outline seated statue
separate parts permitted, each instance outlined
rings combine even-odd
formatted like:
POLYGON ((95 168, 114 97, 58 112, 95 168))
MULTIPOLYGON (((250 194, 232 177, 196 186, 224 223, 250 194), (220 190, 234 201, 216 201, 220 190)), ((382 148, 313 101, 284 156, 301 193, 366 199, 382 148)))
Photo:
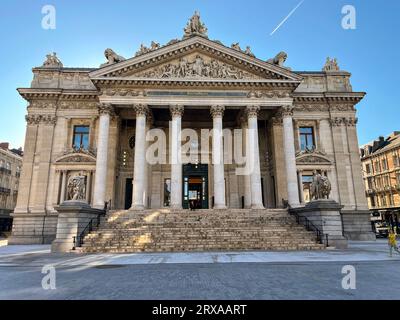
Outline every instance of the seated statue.
POLYGON ((125 58, 121 56, 116 54, 112 49, 108 48, 107 48, 104 53, 105 56, 107 60, 108 61, 100 66, 101 67, 102 67, 116 63, 126 60, 125 58))

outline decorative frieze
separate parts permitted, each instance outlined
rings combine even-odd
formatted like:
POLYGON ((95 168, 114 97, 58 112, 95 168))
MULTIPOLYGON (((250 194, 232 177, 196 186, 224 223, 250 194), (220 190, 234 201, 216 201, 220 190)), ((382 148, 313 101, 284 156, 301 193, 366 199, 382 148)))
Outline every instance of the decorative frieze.
POLYGON ((57 117, 55 115, 43 114, 29 114, 25 116, 25 120, 26 119, 28 125, 34 125, 43 124, 41 123, 48 125, 55 125, 57 121, 57 117))
POLYGON ((271 98, 269 99, 276 98, 288 98, 292 95, 287 91, 281 90, 274 90, 272 91, 250 91, 247 95, 248 98, 271 98))
POLYGON ((224 106, 220 105, 215 105, 210 108, 210 112, 212 116, 212 118, 219 117, 223 117, 224 112, 225 108, 224 106))
POLYGON ((57 105, 54 101, 44 100, 34 100, 30 102, 28 108, 31 109, 55 109, 57 105))
POLYGON ((356 126, 358 119, 353 117, 347 117, 349 118, 343 117, 335 117, 331 119, 330 120, 331 126, 335 127, 336 126, 346 125, 347 126, 356 126))
POLYGON ((184 106, 182 105, 172 105, 169 107, 172 118, 177 117, 182 117, 184 110, 184 106))
POLYGON ((321 112, 328 111, 329 109, 328 105, 324 104, 298 104, 294 105, 294 107, 295 110, 301 112, 321 112))
POLYGON ((146 96, 146 92, 142 90, 138 90, 125 88, 115 88, 113 89, 106 89, 101 92, 102 95, 109 96, 135 96, 133 97, 142 96, 146 96))
POLYGON ((330 105, 330 111, 338 111, 342 112, 351 111, 355 111, 355 106, 352 104, 333 104, 335 105, 330 105))
POLYGON ((98 106, 98 102, 94 101, 61 101, 59 104, 59 108, 63 110, 84 109, 96 109, 98 106))

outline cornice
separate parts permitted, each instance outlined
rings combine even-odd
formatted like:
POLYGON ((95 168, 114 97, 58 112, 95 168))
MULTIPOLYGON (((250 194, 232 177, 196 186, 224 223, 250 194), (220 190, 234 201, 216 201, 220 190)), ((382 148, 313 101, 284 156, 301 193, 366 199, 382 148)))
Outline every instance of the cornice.
POLYGON ((18 88, 17 90, 19 93, 25 100, 30 101, 35 99, 52 100, 80 100, 97 99, 100 93, 96 90, 81 90, 61 89, 23 88, 18 88))

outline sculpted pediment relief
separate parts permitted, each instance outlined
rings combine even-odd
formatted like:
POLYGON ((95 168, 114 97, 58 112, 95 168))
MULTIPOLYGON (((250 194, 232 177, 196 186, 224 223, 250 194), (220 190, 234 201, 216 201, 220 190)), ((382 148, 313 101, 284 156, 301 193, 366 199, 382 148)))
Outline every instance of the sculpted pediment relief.
POLYGON ((219 79, 264 79, 261 77, 245 70, 218 60, 208 56, 196 53, 194 53, 171 61, 152 68, 149 68, 137 73, 132 74, 133 77, 164 79, 172 78, 189 79, 200 79, 204 78, 219 79))
POLYGON ((94 163, 96 162, 96 158, 93 153, 87 152, 71 152, 62 155, 57 158, 55 162, 58 163, 94 163))
POLYGON ((317 151, 310 151, 306 152, 300 152, 300 153, 296 155, 296 163, 299 164, 323 164, 328 165, 332 164, 330 160, 323 152, 317 151))

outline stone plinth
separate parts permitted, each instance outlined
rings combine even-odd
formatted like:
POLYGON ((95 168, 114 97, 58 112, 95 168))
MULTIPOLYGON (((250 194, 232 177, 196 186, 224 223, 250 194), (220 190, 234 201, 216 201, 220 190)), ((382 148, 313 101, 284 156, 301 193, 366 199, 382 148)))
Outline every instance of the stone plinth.
POLYGON ((65 201, 59 206, 55 208, 59 212, 58 218, 56 238, 52 243, 51 248, 51 252, 69 252, 74 247, 73 238, 79 235, 89 223, 91 219, 96 218, 100 214, 104 214, 104 210, 91 208, 87 203, 78 201, 65 201))
POLYGON ((333 246, 337 248, 347 248, 347 240, 343 234, 343 229, 341 213, 342 206, 333 200, 328 200, 324 199, 322 200, 317 200, 307 203, 305 207, 295 208, 290 210, 291 212, 296 213, 300 216, 305 217, 310 221, 323 233, 328 235, 328 242, 329 246, 333 246))

